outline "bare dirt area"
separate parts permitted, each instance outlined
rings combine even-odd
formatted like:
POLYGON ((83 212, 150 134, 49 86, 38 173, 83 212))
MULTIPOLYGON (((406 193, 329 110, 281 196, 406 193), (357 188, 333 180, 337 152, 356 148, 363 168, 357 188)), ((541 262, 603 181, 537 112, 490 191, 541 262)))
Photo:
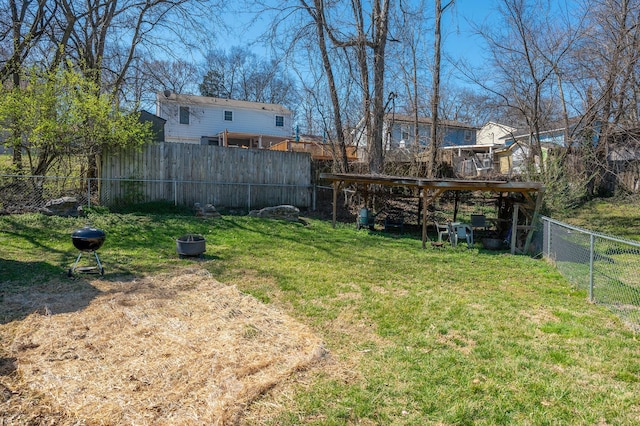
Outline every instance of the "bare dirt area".
POLYGON ((268 390, 327 356, 321 340, 302 324, 230 286, 217 282, 206 270, 190 269, 168 274, 121 281, 98 279, 83 279, 52 283, 18 292, 6 292, 0 300, 0 424, 111 425, 116 424, 165 425, 236 424, 249 405, 268 390))

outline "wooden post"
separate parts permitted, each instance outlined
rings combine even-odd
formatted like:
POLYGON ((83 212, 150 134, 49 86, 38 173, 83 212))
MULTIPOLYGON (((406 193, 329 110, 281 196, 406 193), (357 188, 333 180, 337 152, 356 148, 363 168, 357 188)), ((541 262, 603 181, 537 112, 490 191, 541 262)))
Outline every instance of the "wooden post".
POLYGON ((336 225, 337 209, 337 195, 339 188, 339 183, 337 180, 333 182, 333 207, 332 205, 333 213, 332 225, 334 229, 336 225))
POLYGON ((454 205, 453 222, 456 222, 457 220, 458 209, 459 203, 459 198, 460 198, 459 194, 460 192, 459 191, 455 191, 454 200, 454 205))
POLYGON ((513 208, 512 222, 511 231, 511 244, 510 248, 511 254, 515 254, 516 244, 518 221, 519 205, 518 203, 514 203, 513 208))
POLYGON ((427 193, 426 189, 423 189, 422 192, 423 201, 422 208, 422 248, 424 249, 426 248, 427 230, 427 210, 428 206, 427 193))

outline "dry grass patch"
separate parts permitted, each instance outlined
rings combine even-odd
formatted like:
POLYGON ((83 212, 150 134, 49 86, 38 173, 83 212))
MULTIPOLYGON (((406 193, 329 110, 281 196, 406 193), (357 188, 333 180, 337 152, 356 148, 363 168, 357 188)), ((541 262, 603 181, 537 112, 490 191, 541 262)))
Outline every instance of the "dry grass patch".
POLYGON ((170 275, 141 278, 129 282, 91 281, 91 286, 99 290, 93 293, 85 288, 74 292, 36 294, 32 300, 26 294, 5 296, 0 308, 16 310, 19 304, 30 307, 32 314, 0 326, 1 339, 9 344, 10 352, 2 356, 16 364, 16 373, 0 377, 13 394, 0 408, 7 422, 35 422, 55 415, 59 424, 228 424, 238 420, 248 405, 266 391, 326 355, 321 340, 306 327, 230 286, 222 285, 203 270, 189 270, 170 275), (34 394, 41 400, 33 404, 34 394))
POLYGON ((541 325, 545 323, 559 320, 558 317, 548 310, 547 308, 541 306, 536 309, 529 311, 520 310, 519 315, 527 319, 533 323, 537 325, 541 325))
POLYGON ((466 336, 462 333, 456 330, 452 330, 444 334, 441 333, 437 334, 436 339, 437 343, 458 351, 465 355, 470 355, 477 344, 476 341, 466 336))

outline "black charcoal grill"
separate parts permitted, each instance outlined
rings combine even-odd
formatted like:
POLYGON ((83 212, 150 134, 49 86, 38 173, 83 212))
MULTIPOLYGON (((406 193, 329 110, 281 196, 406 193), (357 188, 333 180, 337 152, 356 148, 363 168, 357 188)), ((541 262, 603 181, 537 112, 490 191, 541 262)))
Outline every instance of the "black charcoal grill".
POLYGON ((68 275, 69 277, 73 276, 74 272, 89 273, 99 273, 100 275, 104 275, 104 269, 98 257, 97 251, 104 243, 106 236, 104 231, 96 228, 86 226, 82 228, 75 230, 71 236, 73 244, 80 252, 73 266, 68 271, 68 275), (93 253, 97 264, 97 266, 92 266, 78 267, 78 264, 83 254, 84 253, 93 253))

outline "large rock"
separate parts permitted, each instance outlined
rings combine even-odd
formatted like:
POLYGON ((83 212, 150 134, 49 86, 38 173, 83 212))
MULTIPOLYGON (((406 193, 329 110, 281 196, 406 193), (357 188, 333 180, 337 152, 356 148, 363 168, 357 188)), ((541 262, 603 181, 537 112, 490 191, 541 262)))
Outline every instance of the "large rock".
POLYGON ((41 210, 41 212, 47 215, 64 216, 68 216, 77 217, 82 213, 82 209, 80 204, 78 200, 74 197, 63 197, 61 198, 55 199, 48 201, 45 205, 41 210))
POLYGON ((220 214, 212 204, 206 204, 203 208, 200 203, 194 203, 194 209, 197 217, 210 218, 217 218, 222 216, 220 214))
POLYGON ((253 210, 249 212, 249 216, 255 217, 275 219, 291 221, 295 222, 300 221, 299 216, 300 211, 297 207, 290 205, 278 205, 280 206, 266 207, 260 210, 253 210))

